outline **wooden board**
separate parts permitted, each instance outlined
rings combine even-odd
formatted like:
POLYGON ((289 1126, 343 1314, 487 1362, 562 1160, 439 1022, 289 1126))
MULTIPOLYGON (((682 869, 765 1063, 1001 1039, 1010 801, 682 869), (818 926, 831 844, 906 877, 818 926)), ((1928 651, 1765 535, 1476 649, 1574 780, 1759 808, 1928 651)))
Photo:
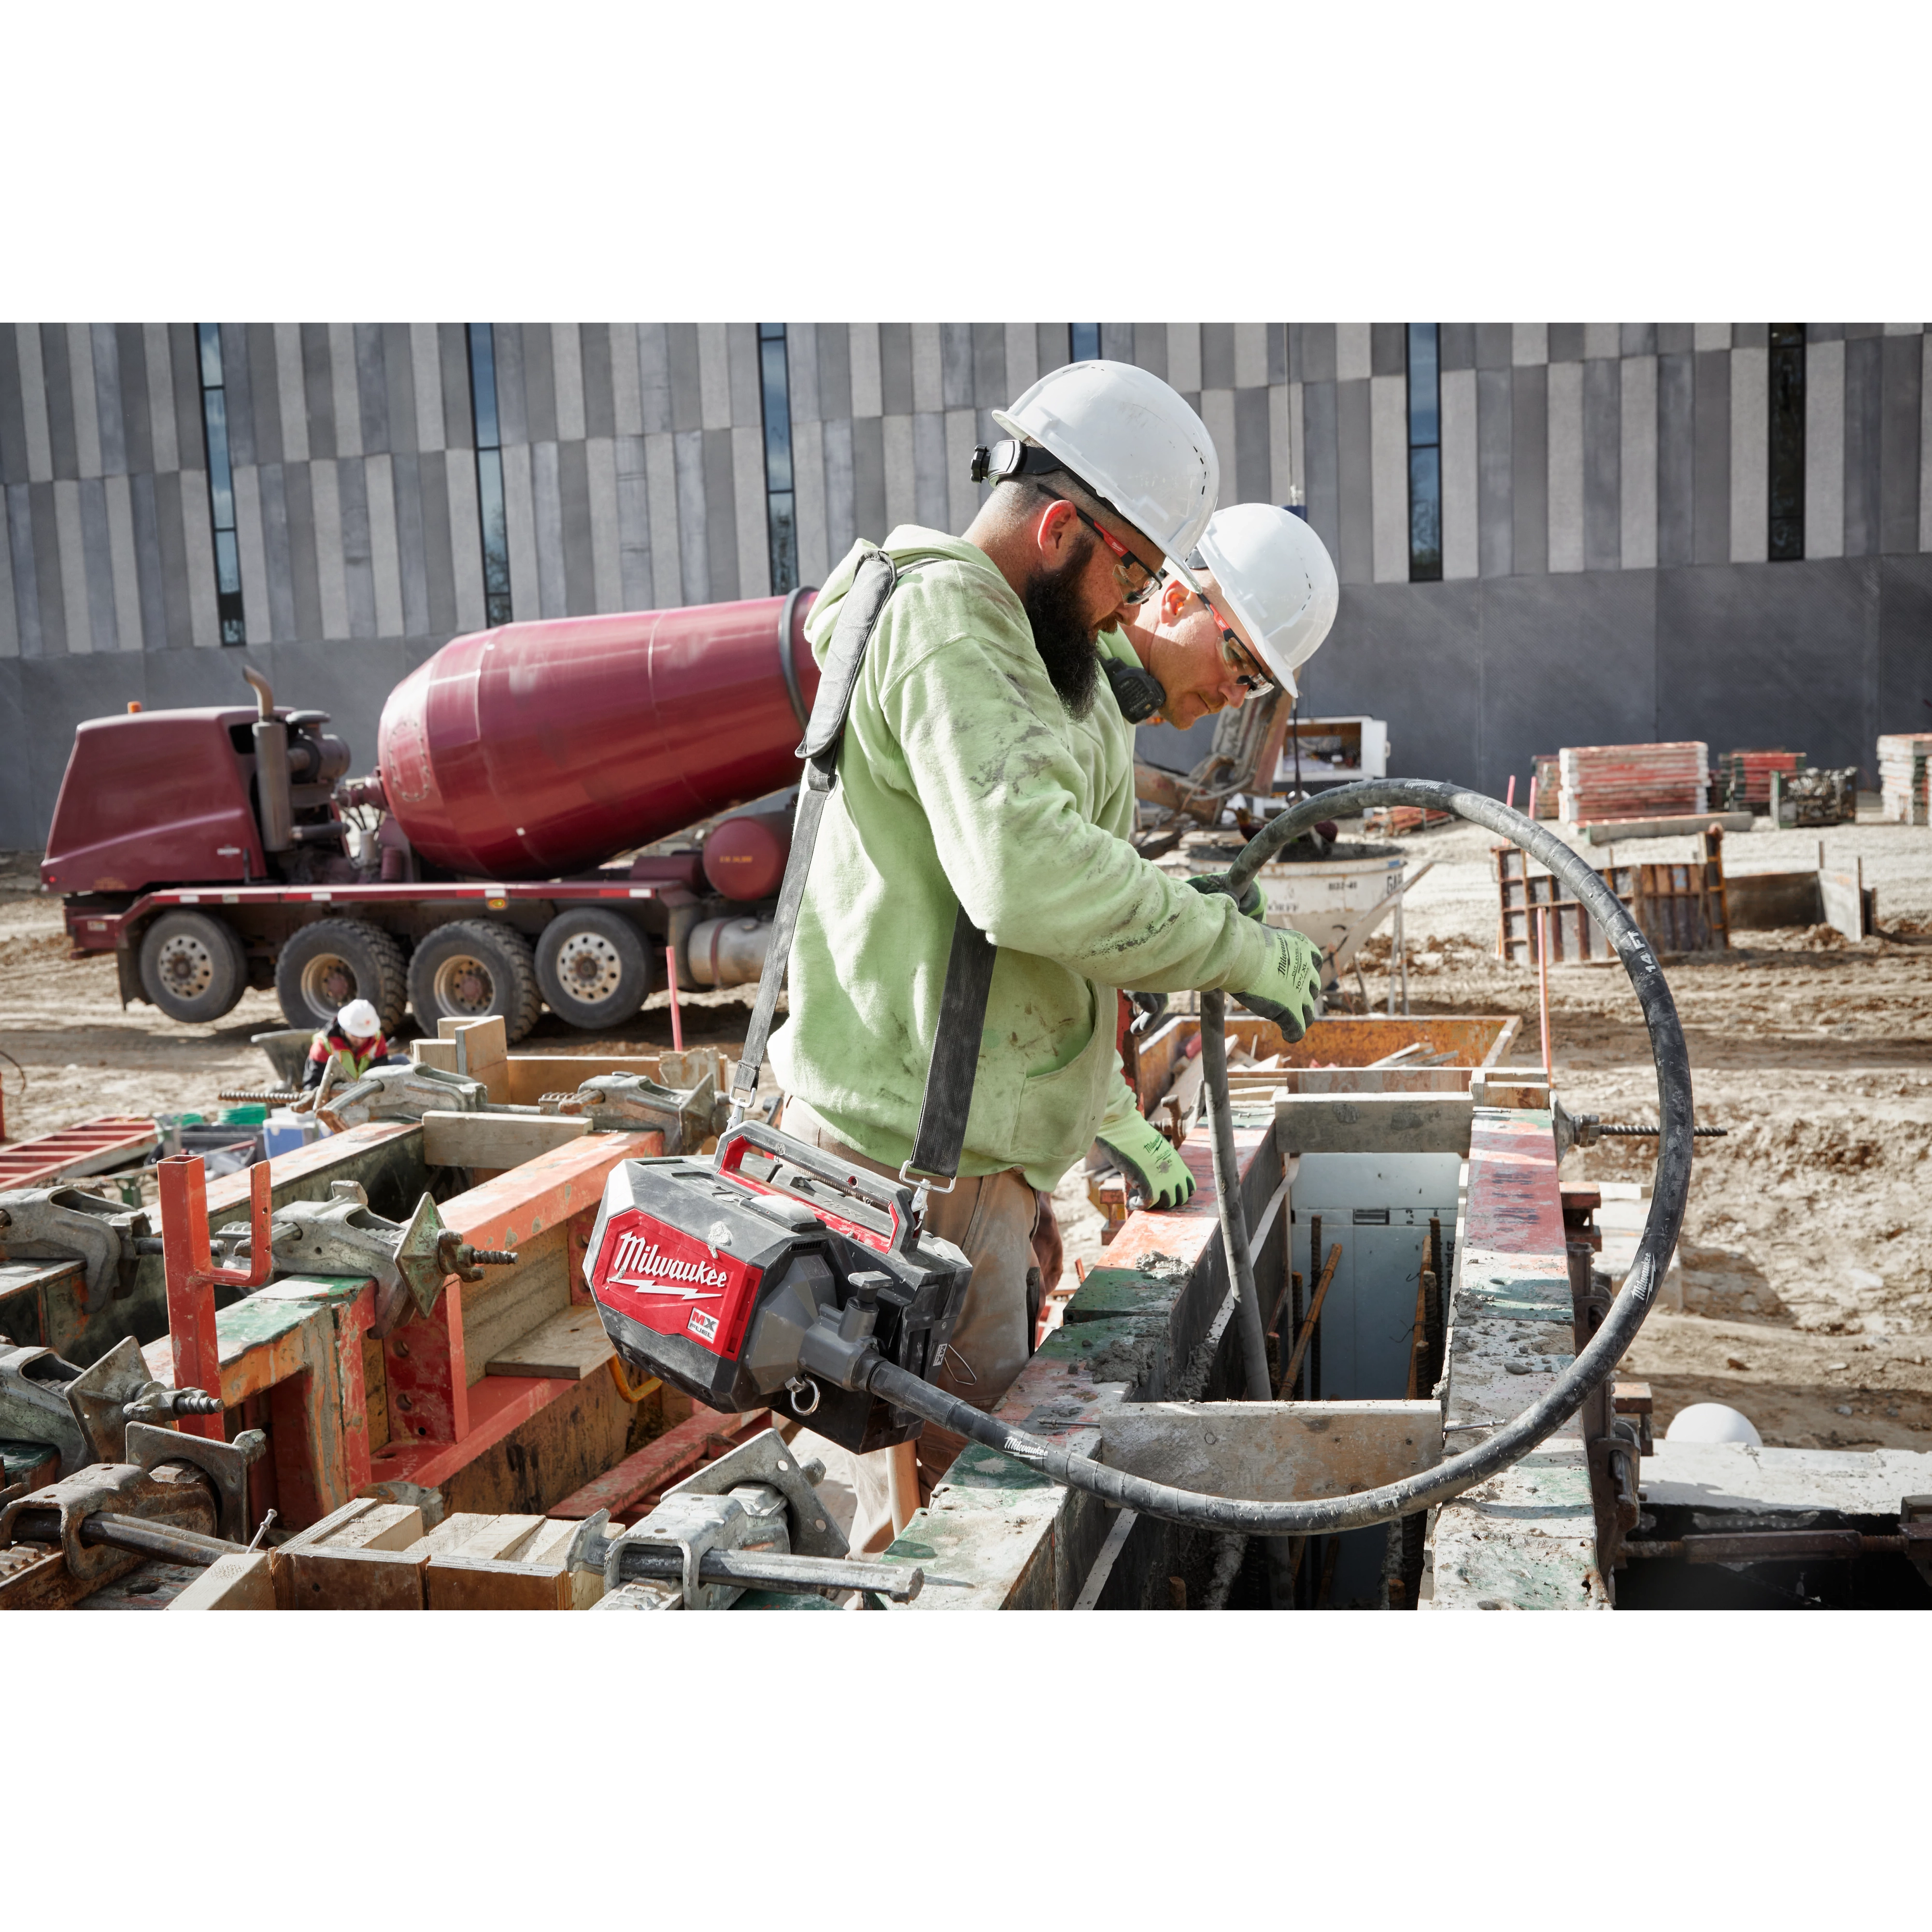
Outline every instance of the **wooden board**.
POLYGON ((269 1551, 262 1550, 224 1556, 205 1570, 166 1606, 171 1611, 274 1610, 278 1607, 269 1551))
POLYGON ((422 1562, 407 1553, 424 1535, 424 1518, 418 1506, 359 1496, 272 1551, 271 1571, 278 1606, 286 1610, 413 1609, 422 1606, 422 1562))
POLYGON ((454 1049, 451 1069, 483 1083, 490 1100, 500 1104, 508 1102, 509 1085, 506 1064, 508 1044, 506 1023, 501 1016, 479 1019, 442 1018, 438 1021, 440 1039, 454 1049))
POLYGON ((589 1133, 589 1120, 579 1117, 430 1112, 422 1118, 424 1159, 430 1165, 502 1171, 516 1166, 589 1133))
POLYGON ((1863 884, 1862 860, 1853 872, 1820 871, 1819 876, 1820 898, 1824 922, 1855 942, 1868 935, 1866 903, 1868 895, 1863 884))
POLYGON ((601 1370, 616 1352, 605 1334, 599 1314, 594 1306, 574 1306, 553 1316, 500 1352, 487 1363, 487 1374, 539 1377, 579 1381, 601 1370))
POLYGON ((527 1236, 516 1244, 517 1264, 486 1268, 481 1282, 463 1284, 462 1299, 466 1382, 472 1386, 483 1378, 490 1364, 536 1329, 571 1307, 568 1228, 559 1223, 527 1236))
POLYGON ((426 1574, 428 1606, 442 1610, 586 1610, 602 1595, 602 1577, 598 1573, 569 1570, 565 1561, 579 1526, 573 1521, 544 1520, 532 1532, 520 1529, 530 1518, 470 1519, 486 1526, 471 1533, 458 1546, 430 1559, 426 1574), (502 1545, 502 1555, 488 1553, 502 1545))

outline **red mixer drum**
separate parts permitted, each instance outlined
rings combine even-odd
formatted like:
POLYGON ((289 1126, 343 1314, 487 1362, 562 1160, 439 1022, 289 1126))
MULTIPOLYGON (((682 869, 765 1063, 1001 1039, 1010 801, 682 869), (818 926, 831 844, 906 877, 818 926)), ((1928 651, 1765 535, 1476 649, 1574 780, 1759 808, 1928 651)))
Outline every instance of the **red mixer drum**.
POLYGON ((800 767, 794 754, 818 686, 818 671, 802 632, 814 592, 803 589, 788 596, 669 610, 529 622, 453 640, 404 680, 387 700, 378 733, 378 757, 388 805, 417 852, 437 865, 468 877, 535 880, 565 875, 796 782, 800 767))

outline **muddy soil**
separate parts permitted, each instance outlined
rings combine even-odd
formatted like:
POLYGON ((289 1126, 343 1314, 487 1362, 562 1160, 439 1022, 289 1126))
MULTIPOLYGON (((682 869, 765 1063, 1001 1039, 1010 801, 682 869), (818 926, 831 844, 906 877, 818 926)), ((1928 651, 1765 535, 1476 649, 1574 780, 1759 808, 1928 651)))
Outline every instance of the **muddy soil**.
MULTIPOLYGON (((1728 953, 1666 959, 1666 972, 1690 1048, 1698 1123, 1727 1128, 1726 1138, 1700 1143, 1680 1251, 1685 1308, 1650 1316, 1626 1366, 1652 1385, 1659 1430, 1692 1401, 1722 1400, 1749 1414, 1768 1443, 1789 1446, 1932 1449, 1932 831, 1880 824, 1868 805, 1856 827, 1732 836, 1725 844, 1726 874, 1815 866, 1820 836, 1834 869, 1862 860, 1866 884, 1876 886, 1880 935, 1852 943, 1830 928, 1738 932, 1728 953)), ((1438 866, 1414 890, 1407 916, 1412 1011, 1518 1013, 1520 1064, 1540 1064, 1536 976, 1493 957, 1498 908, 1489 834, 1456 826, 1405 842, 1438 866)), ((1657 1091, 1640 1009, 1618 966, 1552 967, 1550 998, 1554 1073, 1566 1106, 1616 1122, 1656 1121, 1657 1091)), ((1655 1144, 1621 1140, 1571 1152, 1564 1178, 1647 1180, 1655 1144)), ((1691 840, 1647 840, 1620 848, 1624 862, 1693 858, 1691 840)), ((1386 1001, 1388 941, 1372 947, 1366 983, 1378 1011, 1386 1001)))
MULTIPOLYGON (((1651 1316, 1627 1366, 1653 1385, 1660 1429, 1690 1401, 1722 1400, 1749 1414, 1768 1442, 1797 1446, 1932 1448, 1932 832, 1879 824, 1868 808, 1858 824, 1822 835, 1834 866, 1861 860, 1877 892, 1880 936, 1850 943, 1829 929, 1740 932, 1730 953, 1666 962, 1691 1053, 1699 1120, 1730 1129, 1728 1138, 1700 1144, 1681 1249, 1685 1310, 1651 1316)), ((180 1025, 143 1004, 121 1009, 111 959, 69 960, 58 903, 39 896, 33 854, 0 854, 0 1051, 8 1136, 19 1139, 103 1113, 218 1112, 220 1088, 263 1084, 268 1065, 249 1036, 284 1024, 272 993, 252 992, 218 1025, 180 1025)), ((1436 868, 1415 887, 1406 917, 1411 1007, 1416 1012, 1519 1014, 1522 1065, 1540 1061, 1536 978, 1493 957, 1497 908, 1490 834, 1456 825, 1403 842, 1436 868)), ((1616 1121, 1654 1120, 1656 1093, 1640 1011, 1619 968, 1580 965, 1552 970, 1550 995, 1554 1068, 1567 1105, 1616 1121)), ((668 995, 660 992, 630 1028, 600 1043, 545 1017, 524 1048, 594 1054, 603 1043, 671 1044, 668 995)), ((1726 870, 1784 870, 1816 862, 1819 834, 1756 832, 1726 842, 1726 870)), ((742 1041, 751 989, 685 996, 686 1041, 742 1041)), ((1652 1143, 1610 1142, 1570 1156, 1565 1178, 1646 1179, 1652 1143)), ((1057 1196, 1069 1262, 1100 1258, 1099 1227, 1076 1169, 1057 1196)), ((1384 936, 1364 950, 1364 985, 1376 1011, 1386 1004, 1390 945, 1384 936)), ((1692 842, 1657 840, 1622 848, 1625 859, 1691 858, 1692 842)))

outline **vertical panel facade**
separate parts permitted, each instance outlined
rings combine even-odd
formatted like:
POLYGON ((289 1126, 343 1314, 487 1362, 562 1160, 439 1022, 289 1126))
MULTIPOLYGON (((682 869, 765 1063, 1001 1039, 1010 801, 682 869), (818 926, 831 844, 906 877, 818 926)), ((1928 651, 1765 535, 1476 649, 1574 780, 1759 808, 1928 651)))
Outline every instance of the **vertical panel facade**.
MULTIPOLYGON (((1661 322, 1438 324, 1442 583, 1409 582, 1405 323, 1100 322, 1099 351, 1161 374, 1198 408, 1218 445, 1224 501, 1298 502, 1335 559, 1345 586, 1336 649, 1316 664, 1314 690, 1340 675, 1357 627, 1418 636, 1472 624, 1510 579, 1550 578, 1540 609, 1586 616, 1602 599, 1689 597, 1669 586, 1828 566, 1924 573, 1932 536, 1932 341, 1921 324, 1804 325, 1801 561, 1768 561, 1767 324, 1661 322)), ((365 755, 382 694, 442 641, 484 623, 484 537, 472 376, 464 324, 217 324, 248 660, 273 668, 287 701, 334 708, 365 755)), ((0 323, 0 698, 48 721, 49 748, 0 779, 0 817, 16 843, 32 844, 57 782, 67 722, 137 698, 172 703, 233 698, 239 670, 222 646, 206 432, 194 324, 0 323)), ((494 324, 495 439, 512 616, 522 620, 764 596, 772 580, 757 322, 494 324)), ((852 544, 908 522, 962 531, 985 494, 967 476, 973 446, 997 434, 991 414, 1073 352, 1066 322, 785 323, 796 566, 802 582, 822 583, 852 544)))

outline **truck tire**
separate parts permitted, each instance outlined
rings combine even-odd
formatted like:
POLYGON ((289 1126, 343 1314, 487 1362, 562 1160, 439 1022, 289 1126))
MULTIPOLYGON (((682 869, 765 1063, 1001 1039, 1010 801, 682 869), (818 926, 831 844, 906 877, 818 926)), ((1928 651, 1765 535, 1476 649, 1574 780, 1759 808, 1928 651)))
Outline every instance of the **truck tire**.
POLYGON ((281 947, 276 964, 276 991, 290 1026, 316 1030, 328 1025, 342 1006, 358 998, 368 1000, 377 1012, 386 1034, 393 1034, 406 1010, 409 985, 401 946, 391 934, 366 920, 331 918, 302 926, 281 947))
POLYGON ((540 934, 535 951, 536 971, 542 994, 553 1012, 571 1026, 588 1030, 603 1030, 622 1025, 636 1016, 652 990, 652 960, 636 926, 619 914, 600 908, 578 907, 557 914, 540 934))
POLYGON ((141 986, 146 998, 170 1018, 192 1024, 219 1020, 234 1008, 248 986, 247 956, 239 938, 224 921, 205 914, 176 909, 164 913, 148 927, 140 948, 139 967, 141 986))
POLYGON ((428 1036, 435 1037, 442 1018, 476 1018, 500 1016, 506 1022, 506 1041, 513 1044, 528 1034, 541 1013, 541 1001, 530 941, 514 928, 492 922, 464 920, 437 926, 418 943, 409 964, 408 982, 410 1004, 418 1025, 428 1036))

